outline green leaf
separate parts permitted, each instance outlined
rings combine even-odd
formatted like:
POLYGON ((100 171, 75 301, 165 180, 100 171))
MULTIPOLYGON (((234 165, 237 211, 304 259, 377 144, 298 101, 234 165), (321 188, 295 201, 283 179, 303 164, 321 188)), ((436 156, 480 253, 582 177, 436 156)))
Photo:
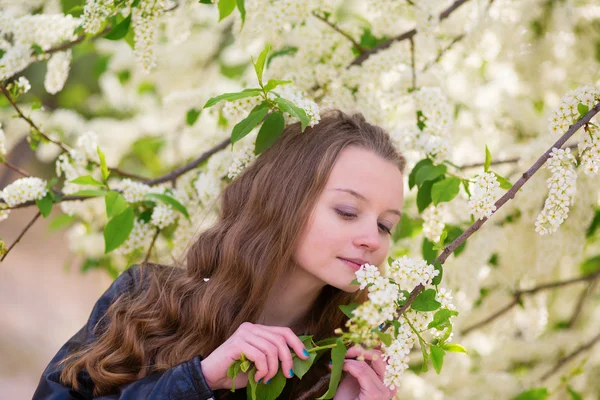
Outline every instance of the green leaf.
POLYGON ((524 392, 523 392, 512 399, 513 400, 544 400, 548 398, 549 397, 549 393, 547 389, 548 388, 539 388, 535 389, 531 389, 524 392))
POLYGON ((273 400, 277 399, 283 390, 285 386, 286 382, 286 378, 283 374, 281 367, 275 376, 271 380, 268 385, 264 382, 257 384, 255 392, 256 394, 256 399, 261 400, 273 400))
POLYGON ((426 165, 421 168, 417 172, 415 177, 415 181, 416 185, 420 187, 424 182, 434 180, 440 177, 445 175, 447 169, 445 165, 426 165))
POLYGON ((172 206, 173 208, 181 213, 189 220, 189 215, 186 207, 182 205, 179 201, 172 197, 166 194, 152 193, 148 193, 143 197, 150 199, 156 199, 164 203, 172 206))
POLYGON ((426 118, 421 110, 418 110, 417 113, 417 125, 420 131, 423 131, 426 126, 425 121, 428 119, 426 118))
POLYGON ((262 87, 262 79, 267 55, 271 49, 269 44, 267 44, 267 45, 262 51, 259 55, 256 61, 252 60, 254 65, 258 80, 261 84, 262 87))
POLYGON ((219 0, 218 2, 219 18, 219 22, 228 16, 232 13, 236 6, 236 0, 219 0))
MULTIPOLYGON (((450 244, 461 235, 464 231, 463 229, 457 226, 453 225, 446 225, 444 232, 447 232, 447 236, 443 243, 445 247, 450 244)), ((467 241, 462 242, 454 251, 454 255, 457 256, 465 250, 467 241)))
POLYGON ((349 318, 351 318, 353 317, 353 313, 352 312, 360 305, 357 303, 349 303, 351 304, 343 305, 345 304, 339 305, 340 310, 349 318))
POLYGON ((104 196, 107 192, 100 190, 82 190, 68 195, 68 196, 72 196, 91 197, 104 196))
POLYGON ((199 0, 199 3, 203 4, 212 5, 213 3, 213 1, 211 0, 199 0))
POLYGON ((242 21, 242 28, 243 28, 245 21, 246 12, 245 7, 245 0, 236 0, 237 7, 240 13, 240 14, 242 21))
POLYGON ((113 217, 107 224, 104 229, 105 249, 105 254, 109 253, 123 244, 130 234, 134 224, 134 212, 131 207, 127 207, 122 213, 113 217))
POLYGON ((431 189, 431 197, 433 202, 436 206, 442 202, 448 202, 452 200, 458 194, 460 187, 461 179, 454 177, 448 177, 438 182, 434 183, 431 189))
POLYGON ((500 188, 507 190, 508 190, 513 187, 509 180, 494 172, 494 174, 496 177, 500 185, 500 188))
POLYGON ((435 270, 439 271, 439 274, 433 278, 432 283, 432 284, 436 286, 440 284, 443 278, 443 267, 441 263, 440 262, 436 260, 434 263, 434 266, 435 270))
POLYGON ((594 217, 588 228, 586 232, 586 238, 589 238, 593 236, 597 229, 600 225, 600 209, 596 209, 594 217))
POLYGON ((440 308, 441 304, 435 299, 436 295, 436 291, 433 289, 426 289, 417 296, 411 305, 411 308, 417 311, 427 312, 436 310, 436 309, 440 308))
POLYGON ((440 374, 443 364, 444 357, 445 355, 445 351, 443 348, 436 346, 430 346, 432 364, 437 374, 440 374))
POLYGON ((450 318, 453 316, 457 316, 458 312, 453 310, 445 309, 440 309, 434 314, 434 318, 428 325, 428 329, 434 328, 440 331, 446 328, 450 325, 450 318))
POLYGON ((571 399, 574 400, 583 400, 583 398, 581 394, 576 391, 569 385, 567 385, 567 391, 569 394, 571 399))
POLYGON ((128 206, 126 199, 119 193, 115 191, 109 191, 105 196, 105 202, 106 214, 109 219, 119 214, 125 210, 128 206))
POLYGON ((283 132, 285 124, 283 114, 278 111, 272 113, 268 116, 258 132, 257 138, 255 144, 255 149, 254 151, 257 155, 261 153, 271 146, 272 146, 281 134, 283 132))
MULTIPOLYGON (((317 356, 317 351, 313 352, 309 352, 310 357, 306 360, 296 357, 293 358, 293 370, 295 375, 300 379, 305 375, 313 364, 317 356)), ((313 349, 312 336, 304 336, 300 338, 304 345, 307 350, 313 349)))
POLYGON ((331 374, 329 385, 327 392, 322 396, 317 399, 318 400, 329 399, 333 398, 337 390, 342 373, 343 364, 345 359, 345 355, 347 351, 341 338, 337 338, 336 343, 336 347, 332 349, 331 354, 332 361, 331 374))
POLYGON ((69 182, 82 185, 91 185, 100 187, 104 187, 106 186, 104 183, 97 180, 90 175, 84 175, 86 176, 81 176, 74 179, 69 182))
POLYGON ((350 282, 350 284, 359 285, 360 285, 360 284, 356 278, 354 279, 350 282))
POLYGON ((413 237, 422 232, 423 220, 419 218, 412 218, 406 214, 404 214, 392 234, 393 241, 395 242, 403 238, 413 237))
POLYGON ((582 275, 589 275, 597 272, 600 271, 600 255, 585 259, 580 265, 580 270, 582 275))
POLYGON ((422 213, 432 201, 432 188, 434 184, 439 181, 427 181, 421 185, 418 189, 417 196, 416 200, 419 212, 422 213))
POLYGON ((247 117, 235 125, 232 131, 231 138, 231 143, 233 144, 240 140, 250 133, 257 125, 263 121, 269 110, 268 108, 260 108, 255 111, 250 113, 247 117))
POLYGON ((238 360, 236 361, 230 365, 227 371, 227 377, 231 379, 232 379, 232 386, 231 391, 235 393, 235 378, 240 371, 240 361, 238 360))
POLYGON ((101 150, 99 146, 97 146, 97 152, 99 157, 102 176, 103 182, 106 183, 110 173, 107 166, 105 156, 103 152, 101 150))
POLYGON ((410 190, 411 189, 416 185, 415 181, 417 172, 422 168, 426 166, 433 166, 433 163, 431 159, 427 158, 420 160, 413 168, 409 175, 408 182, 410 190))
POLYGON ((392 343, 393 339, 391 335, 387 333, 379 331, 376 332, 380 339, 386 346, 390 346, 392 343))
POLYGON ((46 195, 41 199, 36 199, 35 201, 38 208, 43 217, 45 218, 50 214, 52 209, 53 203, 52 193, 49 190, 46 195))
POLYGON ((280 80, 270 79, 264 87, 265 92, 268 92, 281 85, 291 84, 294 82, 290 80, 280 80))
POLYGON ((492 160, 492 156, 486 144, 485 151, 485 156, 484 171, 487 172, 488 172, 491 165, 492 160))
POLYGON ((125 37, 130 28, 131 20, 131 14, 126 17, 126 18, 113 28, 111 29, 109 33, 104 36, 105 39, 112 40, 119 40, 125 37))
POLYGON ((249 369, 251 365, 251 363, 249 360, 245 359, 240 361, 240 368, 242 372, 246 373, 249 369))
POLYGON ((75 216, 71 216, 67 214, 61 214, 52 220, 49 225, 49 230, 51 231, 55 231, 62 228, 67 226, 76 219, 75 216))
POLYGON ((310 120, 303 109, 298 107, 290 101, 281 97, 276 97, 275 102, 279 107, 283 111, 289 113, 293 117, 297 117, 301 122, 302 132, 310 122, 310 120))
POLYGON ((578 111, 580 115, 580 118, 585 116, 589 111, 589 107, 581 103, 579 103, 577 107, 578 111))
POLYGON ((273 59, 281 56, 290 55, 295 55, 298 50, 298 48, 293 46, 286 46, 281 49, 274 52, 269 55, 267 61, 267 65, 268 67, 273 59))
POLYGON ((189 126, 193 126, 197 120, 200 115, 201 111, 195 108, 192 108, 187 111, 186 116, 186 124, 189 126))
POLYGON ((203 108, 207 108, 211 107, 219 102, 223 100, 228 101, 232 101, 244 98, 250 97, 254 97, 259 95, 262 93, 262 89, 256 88, 250 88, 244 90, 240 92, 229 93, 225 93, 215 97, 209 99, 203 108))
POLYGON ((449 351, 447 352, 464 353, 468 354, 466 349, 462 346, 458 344, 450 343, 443 345, 444 350, 449 351))

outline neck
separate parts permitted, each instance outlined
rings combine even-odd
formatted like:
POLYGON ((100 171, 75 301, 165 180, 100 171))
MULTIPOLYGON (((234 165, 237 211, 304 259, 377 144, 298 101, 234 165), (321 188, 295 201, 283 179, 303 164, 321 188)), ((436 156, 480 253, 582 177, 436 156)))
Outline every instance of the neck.
POLYGON ((325 284, 301 268, 296 268, 294 272, 283 277, 275 284, 270 293, 258 323, 271 326, 281 326, 290 327, 297 335, 303 329, 302 322, 318 297, 325 284))

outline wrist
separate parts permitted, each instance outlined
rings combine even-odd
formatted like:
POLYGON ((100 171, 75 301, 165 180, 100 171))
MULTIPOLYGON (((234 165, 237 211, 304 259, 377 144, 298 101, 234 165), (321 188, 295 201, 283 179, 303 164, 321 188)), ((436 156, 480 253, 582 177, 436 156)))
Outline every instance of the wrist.
POLYGON ((217 382, 215 381, 214 377, 211 376, 211 369, 206 360, 207 359, 203 359, 200 363, 201 368, 204 379, 207 386, 213 391, 220 389, 218 386, 217 382))

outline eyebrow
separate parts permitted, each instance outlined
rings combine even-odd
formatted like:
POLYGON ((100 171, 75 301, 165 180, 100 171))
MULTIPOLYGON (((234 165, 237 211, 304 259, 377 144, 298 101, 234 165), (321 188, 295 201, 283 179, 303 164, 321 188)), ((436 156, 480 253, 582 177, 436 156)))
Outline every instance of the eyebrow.
MULTIPOLYGON (((363 201, 368 201, 368 199, 363 195, 351 189, 343 188, 334 188, 333 190, 345 192, 350 194, 363 201)), ((398 210, 394 209, 390 209, 386 211, 397 215, 401 217, 402 217, 402 213, 398 210)))

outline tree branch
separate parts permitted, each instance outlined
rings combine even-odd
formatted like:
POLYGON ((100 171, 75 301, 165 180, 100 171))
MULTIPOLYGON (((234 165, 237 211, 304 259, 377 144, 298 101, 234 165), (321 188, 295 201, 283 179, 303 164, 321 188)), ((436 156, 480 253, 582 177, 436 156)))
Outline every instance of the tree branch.
POLYGON ((5 160, 1 162, 8 168, 26 177, 30 177, 31 175, 24 170, 6 160, 5 160))
POLYGON ((567 327, 572 329, 583 308, 584 303, 586 299, 593 291, 595 286, 598 282, 598 279, 594 279, 589 282, 586 288, 583 289, 574 308, 572 315, 568 322, 567 327))
POLYGON ((565 356, 558 360, 556 364, 543 375, 539 380, 544 381, 547 379, 559 370, 571 360, 576 357, 583 352, 590 349, 597 343, 600 341, 600 333, 599 333, 589 341, 576 349, 571 353, 565 356))
POLYGON ((156 231, 149 248, 146 255, 144 259, 144 263, 148 262, 149 259, 153 248, 156 240, 160 232, 160 228, 156 228, 156 231))
MULTIPOLYGON (((393 43, 412 38, 412 37, 418 33, 416 28, 405 32, 389 40, 380 44, 372 49, 366 51, 357 57, 349 66, 357 65, 361 65, 365 61, 372 55, 377 53, 390 47, 393 43)), ((457 9, 468 0, 457 0, 445 10, 440 14, 439 19, 441 21, 449 17, 449 15, 457 9)))
POLYGON ((361 54, 367 51, 366 49, 357 42, 356 42, 354 38, 347 33, 340 29, 337 25, 332 23, 322 16, 317 13, 318 12, 312 11, 312 15, 319 19, 346 38, 351 42, 356 50, 361 54))
POLYGON ((428 63, 422 68, 421 72, 425 72, 435 64, 439 62, 444 54, 452 48, 455 44, 459 42, 467 36, 464 34, 460 34, 455 37, 447 46, 442 49, 438 51, 436 58, 428 63))
POLYGON ((415 55, 415 45, 413 37, 409 38, 410 44, 411 56, 411 60, 412 80, 412 89, 416 91, 417 85, 416 76, 415 55))
POLYGON ((20 240, 31 227, 40 216, 42 214, 38 211, 31 221, 27 224, 27 225, 8 249, 4 255, 0 258, 0 262, 4 261, 4 260, 8 254, 20 240))
MULTIPOLYGON (((86 39, 87 35, 86 34, 82 34, 72 41, 66 42, 60 45, 58 45, 47 50, 43 53, 49 55, 54 53, 63 51, 69 49, 74 46, 82 42, 86 39)), ((112 29, 112 26, 106 26, 102 31, 91 38, 91 40, 96 40, 103 37, 106 34, 112 29)))

